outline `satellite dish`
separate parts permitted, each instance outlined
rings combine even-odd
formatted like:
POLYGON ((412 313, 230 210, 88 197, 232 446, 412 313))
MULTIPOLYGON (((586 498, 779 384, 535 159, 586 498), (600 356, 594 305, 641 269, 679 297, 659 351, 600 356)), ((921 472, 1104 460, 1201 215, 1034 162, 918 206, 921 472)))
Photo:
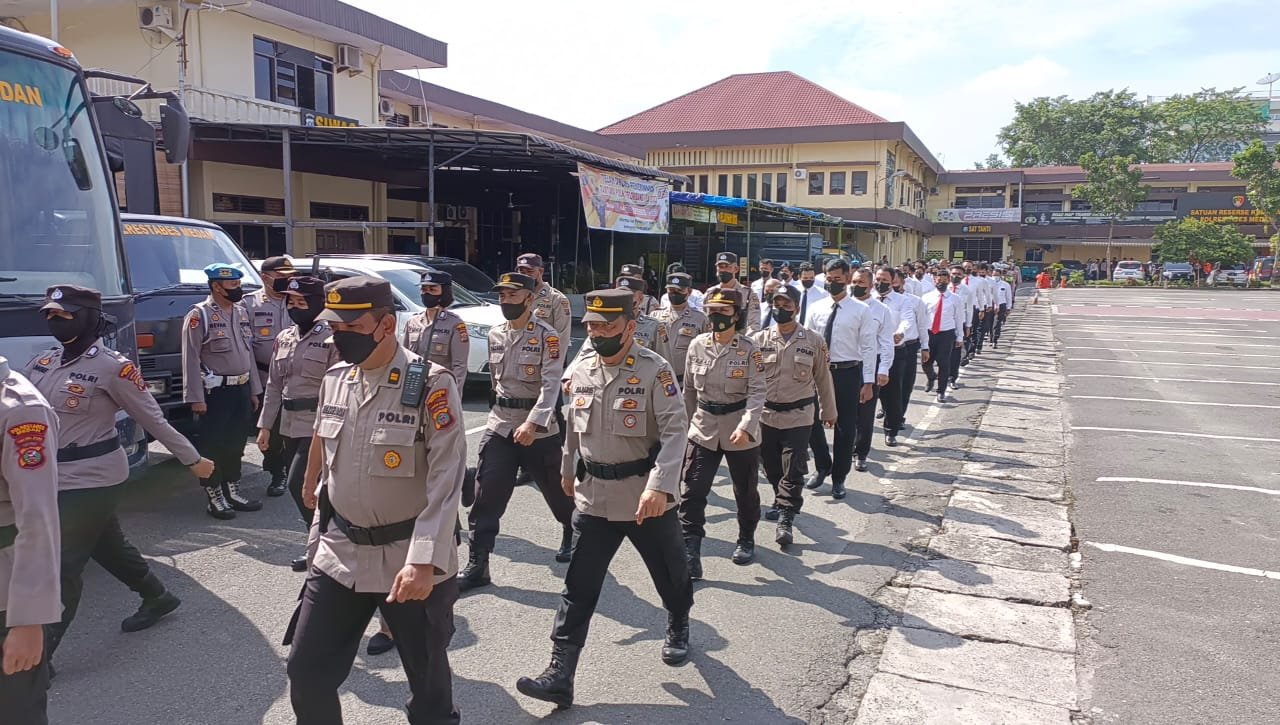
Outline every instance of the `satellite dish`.
POLYGON ((1271 73, 1256 81, 1256 85, 1269 85, 1280 81, 1280 72, 1275 73, 1271 73))

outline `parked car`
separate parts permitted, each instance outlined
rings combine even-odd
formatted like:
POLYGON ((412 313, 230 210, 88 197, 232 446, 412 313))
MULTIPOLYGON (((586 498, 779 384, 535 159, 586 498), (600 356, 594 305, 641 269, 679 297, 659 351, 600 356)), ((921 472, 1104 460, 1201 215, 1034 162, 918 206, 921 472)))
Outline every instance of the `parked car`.
POLYGON ((1141 263, 1136 261, 1124 260, 1126 261, 1119 261, 1113 271, 1112 278, 1115 281, 1133 280, 1138 281, 1145 281, 1146 274, 1141 263))
POLYGON ((1173 262, 1169 263, 1165 263, 1161 275, 1163 280, 1167 282, 1185 281, 1186 282, 1194 282, 1195 278, 1195 274, 1191 264, 1183 262, 1173 262))
POLYGON ((1084 273, 1086 270, 1086 265, 1078 260, 1061 260, 1059 263, 1062 267, 1058 274, 1059 278, 1069 278, 1073 272, 1079 272, 1084 273))
POLYGON ((381 259, 403 262, 447 273, 453 276, 455 288, 459 286, 464 287, 476 297, 496 304, 498 295, 490 290, 496 282, 480 269, 460 259, 448 257, 401 254, 325 254, 325 258, 346 258, 351 257, 367 259, 381 259))
POLYGON ((1272 256, 1263 256, 1255 259, 1249 273, 1249 283, 1267 284, 1271 282, 1273 273, 1275 258, 1272 256))
POLYGON ((1232 286, 1238 286, 1242 287, 1248 285, 1248 272, 1245 264, 1238 264, 1221 268, 1215 278, 1215 284, 1221 285, 1226 284, 1232 286))

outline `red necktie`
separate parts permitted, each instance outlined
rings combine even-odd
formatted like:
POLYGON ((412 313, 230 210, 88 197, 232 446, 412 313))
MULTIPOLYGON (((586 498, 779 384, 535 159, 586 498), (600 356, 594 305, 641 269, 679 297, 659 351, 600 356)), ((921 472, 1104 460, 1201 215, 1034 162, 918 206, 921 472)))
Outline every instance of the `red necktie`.
POLYGON ((940 293, 932 324, 930 330, 930 334, 938 334, 940 331, 940 327, 942 318, 944 298, 944 293, 940 293))

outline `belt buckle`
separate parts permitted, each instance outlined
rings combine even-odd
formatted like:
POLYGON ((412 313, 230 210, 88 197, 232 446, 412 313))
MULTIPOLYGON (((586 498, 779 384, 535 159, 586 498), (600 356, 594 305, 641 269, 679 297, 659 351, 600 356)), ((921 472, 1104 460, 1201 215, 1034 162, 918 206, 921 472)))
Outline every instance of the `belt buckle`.
POLYGON ((372 545, 372 537, 371 532, 367 528, 348 523, 348 527, 347 536, 352 543, 359 545, 372 545))
POLYGON ((617 473, 617 468, 615 464, 596 464, 600 466, 599 470, 601 471, 600 477, 611 480, 615 480, 618 478, 617 473))

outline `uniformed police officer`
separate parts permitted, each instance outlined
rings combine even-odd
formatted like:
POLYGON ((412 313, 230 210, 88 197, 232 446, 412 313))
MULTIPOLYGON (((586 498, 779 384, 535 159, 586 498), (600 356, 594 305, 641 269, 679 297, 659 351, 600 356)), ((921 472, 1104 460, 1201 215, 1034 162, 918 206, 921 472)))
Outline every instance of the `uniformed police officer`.
MULTIPOLYGON (((615 289, 626 290, 631 293, 636 324, 634 334, 634 341, 639 345, 653 351, 664 359, 670 360, 670 336, 667 326, 656 317, 644 312, 645 307, 644 300, 651 299, 645 294, 646 284, 643 279, 636 277, 619 277, 615 282, 615 289)), ((585 353, 591 350, 592 340, 589 335, 580 348, 574 362, 585 353)), ((567 381, 567 374, 561 380, 567 381)))
MULTIPOLYGON (((332 343, 332 333, 328 323, 317 319, 323 310, 325 283, 320 279, 308 276, 293 276, 285 282, 286 313, 293 324, 277 336, 264 396, 264 404, 258 422, 259 429, 257 443, 260 450, 269 450, 280 437, 287 464, 287 487, 304 521, 310 526, 314 510, 306 506, 302 497, 303 476, 308 458, 321 381, 328 369, 339 361, 337 349, 332 343)), ((292 560, 293 570, 306 571, 306 556, 292 560)))
POLYGON ((683 385, 687 353, 691 342, 696 336, 712 330, 704 312, 691 308, 689 297, 692 287, 692 277, 684 273, 672 273, 667 276, 666 283, 667 297, 671 305, 660 309, 652 315, 667 327, 670 353, 668 359, 675 370, 678 382, 683 385))
POLYGON ((57 416, 35 386, 11 369, 6 359, 0 356, 0 651, 3 655, 0 682, 0 719, 7 723, 47 725, 46 696, 49 685, 48 658, 45 654, 45 626, 59 621, 61 614, 59 575, 60 532, 57 503, 58 471, 55 452, 59 445, 59 426, 57 416))
MULTIPOLYGON (((660 307, 659 301, 654 297, 646 294, 646 288, 641 286, 640 293, 637 297, 637 309, 640 314, 650 315, 660 307)), ((638 279, 643 283, 645 279, 645 270, 643 266, 636 264, 625 264, 620 267, 619 277, 626 277, 638 279)))
POLYGON ((571 307, 568 299, 565 295, 544 280, 545 271, 542 257, 538 254, 526 253, 517 258, 516 271, 534 279, 537 284, 534 301, 534 315, 551 325, 564 341, 569 339, 572 323, 571 307))
POLYGON ((727 459, 737 508, 739 533, 732 561, 743 566, 754 558, 754 533, 760 518, 760 498, 757 490, 761 415, 767 392, 763 359, 752 339, 739 331, 744 327, 741 296, 750 292, 744 289, 719 289, 707 295, 705 306, 713 331, 697 336, 689 346, 683 397, 690 420, 689 437, 686 453, 680 514, 691 578, 701 579, 701 543, 705 533, 705 510, 710 489, 722 459, 727 459))
POLYGON ((448 309, 454 302, 452 276, 448 273, 432 270, 421 273, 421 300, 425 308, 423 312, 410 318, 405 328, 403 346, 421 356, 450 370, 460 390, 465 386, 470 348, 470 341, 466 325, 458 315, 448 309))
MULTIPOLYGON (((244 304, 253 328, 253 352, 260 379, 265 387, 279 333, 291 326, 284 291, 289 280, 296 272, 289 257, 275 256, 262 261, 261 274, 264 284, 264 288, 244 297, 244 304)), ((284 450, 284 437, 279 436, 279 421, 273 421, 268 427, 273 433, 263 454, 262 469, 272 476, 266 491, 268 496, 282 496, 287 489, 286 472, 290 460, 284 450)), ((256 432, 259 426, 255 417, 249 422, 256 432)), ((260 393, 258 398, 261 405, 263 397, 260 393)))
POLYGON ((559 471, 564 492, 576 494, 573 527, 576 534, 561 603, 553 627, 551 664, 540 676, 518 680, 519 692, 566 707, 573 702, 575 669, 608 567, 624 538, 630 540, 641 556, 668 612, 668 624, 661 656, 666 664, 676 665, 687 659, 692 589, 681 545, 675 500, 679 489, 681 443, 686 434, 687 419, 670 364, 634 342, 634 314, 629 295, 623 289, 589 293, 583 321, 595 343, 593 351, 579 358, 570 370, 569 425, 559 471), (587 470, 581 481, 574 480, 575 466, 580 456, 587 470))
POLYGON ((301 602, 284 641, 292 646, 287 665, 293 709, 299 723, 341 723, 338 689, 350 672, 359 641, 376 609, 394 634, 412 694, 407 704, 409 723, 457 723, 460 719, 453 701, 447 646, 453 633, 453 606, 457 598, 457 549, 453 538, 467 448, 457 385, 448 371, 399 346, 396 337, 395 301, 388 281, 361 275, 328 284, 322 318, 333 327, 333 342, 344 362, 333 366, 323 378, 303 497, 318 511, 308 539, 311 565, 301 602))
POLYGON ((835 399, 825 342, 818 334, 800 327, 796 318, 801 299, 801 291, 789 285, 782 285, 771 297, 774 325, 751 336, 760 350, 766 373, 767 397, 761 419, 761 464, 776 497, 765 517, 778 522, 775 534, 775 542, 783 546, 792 544, 794 519, 802 506, 804 481, 807 471, 808 447, 815 411, 827 427, 833 427, 836 419, 835 399))
POLYGON ((750 293, 750 289, 740 283, 739 278, 740 268, 738 255, 731 252, 718 252, 716 256, 717 283, 706 290, 707 299, 717 290, 721 289, 730 290, 738 290, 740 302, 738 306, 740 318, 746 320, 744 329, 748 334, 760 329, 760 306, 758 297, 750 293))
POLYGON ((493 404, 480 445, 476 483, 476 501, 469 513, 471 536, 468 562, 458 581, 463 591, 490 583, 489 561, 500 527, 500 521, 515 488, 517 466, 529 471, 557 521, 562 524, 562 538, 555 560, 568 562, 572 540, 571 517, 574 501, 559 487, 559 432, 553 409, 558 393, 558 382, 562 373, 564 345, 555 329, 533 315, 534 279, 519 273, 503 273, 493 289, 498 292, 501 309, 506 321, 493 327, 488 335, 489 359, 493 382, 493 404))
POLYGON ((61 531, 61 620, 48 626, 48 659, 52 656, 77 612, 83 588, 82 573, 90 557, 142 598, 141 607, 120 625, 125 633, 144 630, 178 607, 181 601, 166 588, 122 531, 115 509, 130 468, 115 425, 116 412, 123 410, 200 478, 207 478, 213 471, 213 462, 200 456, 193 445, 169 424, 134 363, 121 354, 106 347, 101 337, 105 327, 99 291, 69 284, 49 287, 43 309, 50 332, 60 344, 35 356, 26 367, 25 374, 52 405, 59 418, 60 436, 57 451, 59 487, 58 500, 61 531))
POLYGON ((231 265, 216 263, 204 268, 211 294, 185 316, 182 349, 184 399, 199 418, 198 448, 203 455, 213 460, 216 467, 212 476, 200 479, 208 500, 207 513, 218 519, 234 519, 236 511, 258 511, 262 502, 245 498, 239 490, 246 423, 259 406, 257 396, 263 389, 252 349, 253 329, 242 299, 242 271, 231 265))

